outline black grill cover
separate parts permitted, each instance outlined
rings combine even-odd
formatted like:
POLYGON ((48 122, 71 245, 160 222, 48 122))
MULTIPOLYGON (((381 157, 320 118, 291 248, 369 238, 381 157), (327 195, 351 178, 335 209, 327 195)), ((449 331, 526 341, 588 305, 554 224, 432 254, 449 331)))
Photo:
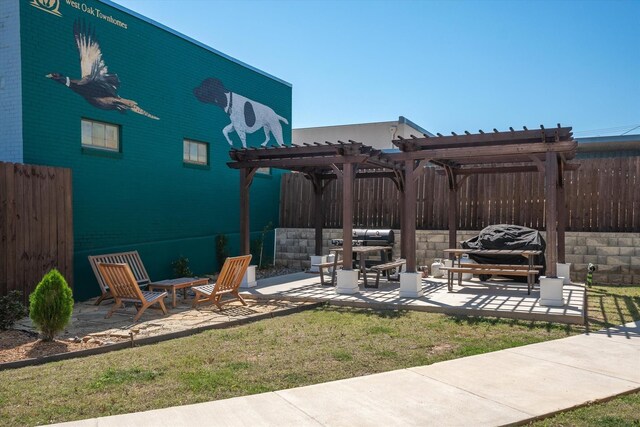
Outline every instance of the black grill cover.
MULTIPOLYGON (((543 266, 541 273, 543 276, 545 272, 545 260, 544 253, 546 248, 546 244, 540 232, 526 227, 506 224, 499 224, 486 227, 477 236, 465 241, 461 242, 462 248, 467 249, 487 250, 489 249, 512 250, 537 250, 542 251, 542 254, 534 258, 534 263, 543 266)), ((519 255, 512 256, 496 255, 485 255, 469 254, 469 257, 480 264, 503 264, 526 265, 527 259, 519 255)))

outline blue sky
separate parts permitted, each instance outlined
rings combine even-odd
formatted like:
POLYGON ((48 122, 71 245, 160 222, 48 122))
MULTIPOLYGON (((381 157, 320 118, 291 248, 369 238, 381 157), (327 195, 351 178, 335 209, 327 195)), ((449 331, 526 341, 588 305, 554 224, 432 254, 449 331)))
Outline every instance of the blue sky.
MULTIPOLYGON (((640 1, 369 1, 359 0, 325 1, 215 0, 114 0, 120 4, 157 21, 229 55, 293 84, 293 127, 306 127, 393 120, 402 115, 432 132, 456 132, 527 127, 565 125, 573 126, 576 136, 618 135, 640 125, 640 1)), ((630 132, 640 134, 640 127, 630 132)))

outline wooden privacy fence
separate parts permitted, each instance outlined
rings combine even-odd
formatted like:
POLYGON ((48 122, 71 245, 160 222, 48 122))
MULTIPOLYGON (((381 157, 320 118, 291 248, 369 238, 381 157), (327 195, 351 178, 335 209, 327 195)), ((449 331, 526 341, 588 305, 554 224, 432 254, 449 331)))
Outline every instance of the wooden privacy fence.
POLYGON ((0 162, 0 297, 15 289, 21 291, 25 301, 46 272, 55 267, 59 270, 73 288, 73 239, 71 170, 68 169, 0 162))
MULTIPOLYGON (((568 208, 567 231, 608 232, 640 232, 640 157, 577 159, 581 166, 577 171, 565 172, 565 196, 568 208)), ((545 228, 544 207, 544 176, 539 173, 524 173, 475 175, 466 179, 459 191, 459 230, 479 230, 489 225, 504 223, 521 225, 540 230, 545 228)), ((379 228, 400 228, 400 203, 399 194, 391 179, 377 178, 373 179, 356 179, 354 185, 354 225, 358 227, 379 228)), ((438 173, 436 168, 429 168, 418 182, 417 229, 448 229, 448 204, 446 177, 438 173)), ((280 221, 281 227, 304 228, 313 228, 313 191, 310 183, 300 172, 283 175, 281 187, 280 221)), ((342 203, 341 190, 337 182, 330 182, 323 194, 324 228, 342 228, 342 203)))

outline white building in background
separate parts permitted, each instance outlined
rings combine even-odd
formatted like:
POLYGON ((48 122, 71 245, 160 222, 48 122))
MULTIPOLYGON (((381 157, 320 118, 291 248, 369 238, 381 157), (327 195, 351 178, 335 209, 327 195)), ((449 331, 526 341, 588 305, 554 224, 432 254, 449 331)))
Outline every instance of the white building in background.
POLYGON ((350 140, 362 143, 378 149, 385 149, 396 148, 391 141, 400 137, 408 139, 413 135, 417 137, 423 137, 423 135, 434 136, 434 135, 401 115, 397 121, 380 122, 356 124, 292 129, 292 142, 299 145, 314 142, 323 143, 327 141, 334 143, 338 141, 348 142, 350 140))

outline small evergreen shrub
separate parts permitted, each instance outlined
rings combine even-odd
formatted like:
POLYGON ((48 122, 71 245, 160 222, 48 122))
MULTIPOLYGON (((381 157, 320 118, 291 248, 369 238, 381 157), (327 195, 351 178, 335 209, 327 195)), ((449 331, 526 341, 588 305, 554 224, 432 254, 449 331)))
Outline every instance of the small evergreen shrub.
POLYGON ((254 260, 258 260, 258 269, 261 269, 263 264, 263 251, 264 247, 265 237, 268 232, 273 229, 273 225, 271 221, 263 228, 259 237, 255 239, 250 242, 250 250, 253 256, 252 259, 254 260))
POLYGON ((173 271, 175 278, 186 277, 193 277, 194 275, 189 266, 189 259, 181 255, 177 260, 172 263, 173 271))
POLYGON ((0 330, 6 330, 12 327, 15 322, 28 314, 27 309, 22 302, 22 293, 17 290, 9 292, 7 296, 0 297, 0 330))
POLYGON ((224 234, 220 234, 216 236, 216 258, 218 265, 218 269, 221 269, 226 259, 229 255, 228 248, 228 237, 224 234))
POLYGON ((63 330, 68 323, 71 317, 74 303, 73 299, 72 292, 64 278, 58 270, 52 268, 43 278, 29 298, 30 302, 30 317, 35 325, 40 331, 45 341, 52 341, 55 335, 63 330))

